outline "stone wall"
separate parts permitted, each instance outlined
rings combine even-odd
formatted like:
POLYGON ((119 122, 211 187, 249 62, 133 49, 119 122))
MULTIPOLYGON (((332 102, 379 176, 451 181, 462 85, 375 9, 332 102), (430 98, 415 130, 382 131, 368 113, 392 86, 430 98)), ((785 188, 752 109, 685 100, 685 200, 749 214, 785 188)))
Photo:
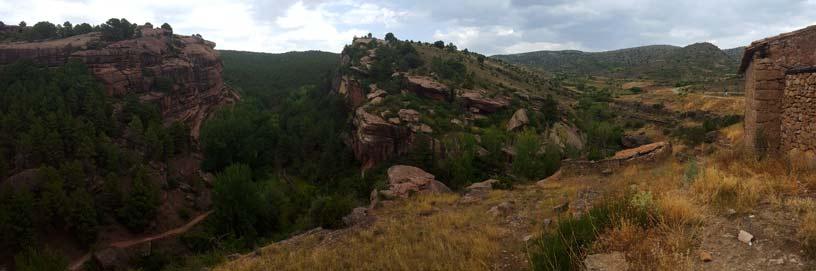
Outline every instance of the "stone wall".
POLYGON ((793 156, 805 155, 812 156, 816 150, 816 110, 816 74, 812 71, 804 71, 806 72, 790 73, 786 76, 786 85, 783 96, 782 101, 781 134, 781 149, 793 156))
POLYGON ((746 147, 752 151, 787 151, 787 146, 782 146, 783 129, 790 129, 782 126, 783 118, 783 100, 786 78, 785 73, 795 69, 816 65, 816 25, 807 28, 753 42, 746 50, 739 71, 745 74, 745 96, 746 100, 745 123, 745 139, 746 147))

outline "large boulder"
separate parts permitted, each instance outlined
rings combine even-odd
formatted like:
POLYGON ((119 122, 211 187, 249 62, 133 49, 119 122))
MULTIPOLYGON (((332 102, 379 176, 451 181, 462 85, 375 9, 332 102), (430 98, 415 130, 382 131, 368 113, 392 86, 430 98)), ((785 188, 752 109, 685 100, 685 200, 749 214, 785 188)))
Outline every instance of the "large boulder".
POLYGON ((446 185, 436 180, 435 181, 435 176, 419 168, 405 165, 396 165, 391 167, 387 170, 389 190, 396 197, 400 197, 404 198, 414 193, 450 193, 451 191, 446 185))
POLYGON ((463 100, 464 104, 472 110, 481 113, 493 113, 509 106, 510 104, 509 100, 503 97, 489 98, 483 96, 482 91, 464 91, 459 97, 463 100))
POLYGON ((526 110, 522 108, 514 112, 514 113, 511 118, 508 122, 506 127, 507 131, 513 131, 518 129, 521 128, 529 123, 529 118, 528 118, 526 110))
POLYGON ((432 99, 440 101, 446 101, 450 96, 450 89, 447 85, 440 83, 436 81, 432 78, 425 76, 406 76, 405 80, 407 88, 406 90, 415 94, 418 96, 432 99))

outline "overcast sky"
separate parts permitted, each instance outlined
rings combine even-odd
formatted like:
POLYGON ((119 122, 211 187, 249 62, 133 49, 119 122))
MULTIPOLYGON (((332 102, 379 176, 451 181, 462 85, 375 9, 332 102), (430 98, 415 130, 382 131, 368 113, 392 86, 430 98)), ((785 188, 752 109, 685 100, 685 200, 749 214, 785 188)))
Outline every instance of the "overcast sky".
POLYGON ((706 40, 723 48, 742 46, 761 38, 816 24, 816 0, 694 0, 684 1, 662 0, 466 0, 458 1, 440 0, 386 1, 328 0, 297 1, 293 0, 133 0, 129 1, 101 0, 50 1, 46 0, 0 0, 0 20, 7 24, 16 24, 23 19, 31 25, 37 21, 102 23, 110 17, 125 18, 140 24, 150 22, 157 26, 168 21, 180 35, 199 33, 218 44, 216 48, 268 52, 319 50, 337 52, 356 35, 373 34, 378 37, 392 31, 399 39, 454 42, 460 47, 489 55, 544 50, 576 49, 590 51, 599 51, 653 44, 668 44, 681 46, 706 40))

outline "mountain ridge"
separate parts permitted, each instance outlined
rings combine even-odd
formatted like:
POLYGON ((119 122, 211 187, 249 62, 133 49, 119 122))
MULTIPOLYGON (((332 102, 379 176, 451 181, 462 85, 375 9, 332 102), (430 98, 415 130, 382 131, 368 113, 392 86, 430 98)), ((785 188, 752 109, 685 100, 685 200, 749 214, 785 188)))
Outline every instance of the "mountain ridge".
POLYGON ((583 74, 623 78, 644 78, 668 81, 702 81, 716 79, 728 74, 735 74, 739 60, 745 47, 738 47, 724 50, 709 42, 702 42, 688 45, 683 47, 671 45, 649 45, 598 52, 587 52, 576 50, 546 51, 537 51, 515 54, 494 55, 490 57, 511 63, 529 66, 553 73, 583 74))

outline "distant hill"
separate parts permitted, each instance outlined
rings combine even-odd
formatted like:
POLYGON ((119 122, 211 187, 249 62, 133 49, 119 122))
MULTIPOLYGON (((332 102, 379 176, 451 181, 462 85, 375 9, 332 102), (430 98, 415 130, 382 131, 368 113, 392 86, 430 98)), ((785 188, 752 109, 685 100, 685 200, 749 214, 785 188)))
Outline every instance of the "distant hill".
POLYGON ((655 45, 638 47, 602 52, 585 52, 572 50, 562 51, 540 51, 517 54, 503 55, 496 55, 491 57, 511 63, 531 66, 550 72, 560 72, 579 75, 587 75, 606 76, 622 78, 645 78, 657 80, 676 81, 697 81, 721 78, 735 73, 744 47, 723 50, 710 43, 696 43, 685 47, 681 47, 666 45, 655 45))
POLYGON ((244 94, 259 98, 268 106, 274 106, 287 92, 305 85, 320 85, 330 79, 330 73, 339 65, 339 54, 319 51, 290 52, 277 54, 224 50, 219 50, 224 66, 224 79, 227 84, 237 88, 244 94))

